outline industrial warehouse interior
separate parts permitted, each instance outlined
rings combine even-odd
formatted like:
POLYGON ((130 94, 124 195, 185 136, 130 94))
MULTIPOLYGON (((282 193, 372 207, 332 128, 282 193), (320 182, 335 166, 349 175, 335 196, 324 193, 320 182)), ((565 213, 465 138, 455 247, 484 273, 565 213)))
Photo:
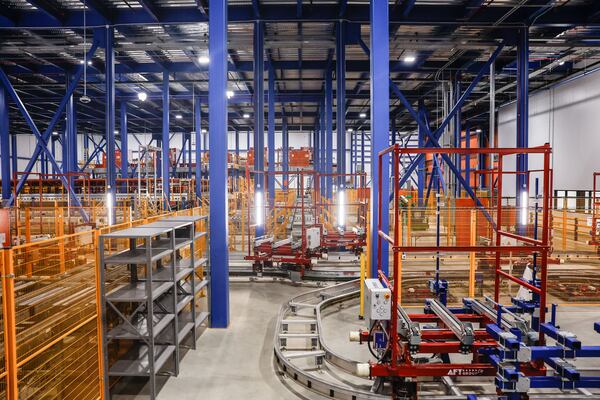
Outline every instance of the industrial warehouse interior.
POLYGON ((600 29, 600 0, 0 0, 0 400, 418 400, 600 399, 600 29))

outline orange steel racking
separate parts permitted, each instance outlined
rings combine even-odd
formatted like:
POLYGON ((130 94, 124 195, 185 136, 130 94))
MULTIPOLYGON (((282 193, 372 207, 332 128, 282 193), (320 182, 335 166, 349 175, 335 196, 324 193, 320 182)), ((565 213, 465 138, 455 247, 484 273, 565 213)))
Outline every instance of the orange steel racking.
MULTIPOLYGON (((0 381, 0 399, 16 400, 48 398, 60 398, 66 400, 103 400, 103 360, 101 354, 101 322, 99 316, 98 238, 100 234, 153 221, 159 218, 178 215, 201 215, 205 210, 201 208, 194 208, 127 222, 116 225, 59 236, 49 239, 1 249, 0 266, 2 277, 2 313, 1 320, 3 333, 0 337, 0 381)), ((207 242, 204 236, 199 243, 205 247, 207 242)))

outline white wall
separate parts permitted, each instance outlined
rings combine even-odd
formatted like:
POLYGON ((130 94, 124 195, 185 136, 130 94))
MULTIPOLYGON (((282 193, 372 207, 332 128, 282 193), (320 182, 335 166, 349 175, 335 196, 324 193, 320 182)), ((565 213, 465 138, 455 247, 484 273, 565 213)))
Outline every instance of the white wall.
MULTIPOLYGON (((552 88, 530 96, 529 111, 529 146, 536 146, 549 142, 553 149, 552 164, 554 171, 554 189, 565 190, 592 190, 592 173, 600 170, 600 92, 600 72, 595 72, 581 78, 564 82, 552 88)), ((514 147, 516 143, 516 104, 512 103, 500 108, 498 115, 498 142, 500 147, 514 147)), ((538 156, 530 157, 529 169, 540 168, 542 159, 538 156)), ((514 180, 505 179, 507 189, 514 190, 514 180)), ((510 160, 507 169, 514 170, 514 160, 510 160)))

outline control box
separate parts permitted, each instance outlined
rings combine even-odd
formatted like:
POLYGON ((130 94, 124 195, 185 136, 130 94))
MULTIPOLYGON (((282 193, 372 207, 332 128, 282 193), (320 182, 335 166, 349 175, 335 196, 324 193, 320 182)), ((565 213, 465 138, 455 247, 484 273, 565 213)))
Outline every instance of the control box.
POLYGON ((389 288, 385 288, 378 279, 365 279, 364 283, 365 293, 365 316, 371 325, 376 320, 391 320, 391 292, 389 288))
POLYGON ((313 250, 321 246, 320 229, 319 227, 312 227, 306 229, 306 241, 307 247, 309 250, 313 250))

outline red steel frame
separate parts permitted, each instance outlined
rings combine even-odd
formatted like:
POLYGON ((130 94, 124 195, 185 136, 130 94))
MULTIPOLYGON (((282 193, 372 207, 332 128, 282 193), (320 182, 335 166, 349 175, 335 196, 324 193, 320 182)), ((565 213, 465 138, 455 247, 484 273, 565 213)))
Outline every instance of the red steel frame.
MULTIPOLYGON (((301 213, 301 229, 304 233, 307 226, 305 218, 305 211, 311 208, 314 216, 314 222, 311 226, 320 228, 323 247, 333 247, 337 244, 359 248, 366 245, 366 235, 360 236, 351 231, 341 234, 337 232, 328 232, 326 236, 323 231, 323 225, 317 222, 324 208, 334 205, 336 203, 322 203, 320 199, 320 179, 329 177, 333 180, 338 177, 351 178, 356 176, 361 184, 359 188, 365 188, 366 182, 366 173, 338 174, 326 174, 311 170, 277 171, 257 171, 246 169, 247 188, 251 187, 251 175, 254 174, 254 179, 260 177, 264 195, 269 191, 267 185, 269 175, 279 175, 298 176, 298 188, 286 188, 290 190, 299 190, 302 195, 305 189, 304 177, 313 177, 312 193, 312 206, 307 206, 304 201, 304 195, 301 196, 301 203, 299 208, 301 213)), ((271 251, 263 251, 261 256, 260 249, 253 248, 251 244, 251 236, 253 225, 247 224, 248 252, 246 259, 261 262, 267 261, 292 263, 306 266, 310 265, 312 256, 319 256, 321 253, 312 253, 307 250, 305 234, 302 235, 301 250, 295 251, 287 246, 282 247, 279 252, 271 251)), ((272 208, 287 209, 298 209, 298 206, 276 205, 272 208)), ((366 205, 360 202, 354 203, 346 203, 346 207, 360 207, 366 205)), ((248 222, 251 220, 251 204, 248 200, 247 213, 248 222)), ((265 195, 263 208, 267 209, 270 205, 268 200, 265 195)), ((358 219, 363 222, 361 226, 366 226, 366 214, 358 219)))
MULTIPOLYGON (((379 182, 378 201, 379 210, 377 231, 378 273, 379 277, 392 291, 391 318, 388 330, 392 356, 389 364, 375 364, 371 366, 371 376, 390 376, 407 377, 457 375, 496 375, 496 369, 488 363, 478 363, 476 349, 473 364, 441 364, 423 365, 413 364, 407 347, 400 343, 397 329, 398 311, 398 296, 401 279, 395 279, 391 283, 381 269, 382 251, 382 240, 386 240, 392 246, 393 256, 393 278, 399 277, 399 265, 401 252, 490 252, 496 255, 494 291, 494 301, 499 302, 501 278, 506 278, 538 294, 540 298, 540 324, 545 322, 547 290, 547 274, 548 256, 550 249, 550 231, 549 227, 551 191, 551 180, 550 163, 551 149, 549 144, 530 148, 474 148, 470 149, 456 148, 404 148, 396 144, 378 153, 379 182), (401 222, 399 206, 400 154, 441 154, 439 153, 467 155, 494 154, 498 156, 496 201, 496 240, 494 246, 445 246, 441 247, 429 246, 402 246, 399 226, 401 222), (542 240, 537 240, 501 230, 502 222, 502 176, 508 172, 503 171, 504 157, 519 154, 543 154, 543 173, 542 240), (534 286, 501 270, 501 253, 515 251, 540 254, 540 287, 534 286), (383 157, 389 154, 393 156, 393 191, 394 207, 393 212, 394 232, 392 237, 381 229, 382 213, 388 209, 383 207, 382 192, 382 173, 383 157), (526 244, 522 246, 501 246, 501 236, 509 237, 526 244)), ((435 349, 429 349, 425 343, 428 352, 457 352, 459 345, 453 342, 435 343, 435 349)), ((529 375, 543 374, 542 370, 534 366, 522 365, 522 371, 529 375)), ((484 335, 480 334, 475 347, 496 345, 484 335)), ((463 321, 473 320, 481 317, 477 315, 456 315, 463 321)), ((545 344, 543 332, 539 332, 539 345, 545 344)), ((422 315, 410 315, 416 321, 422 319, 422 315)), ((441 332, 442 336, 450 336, 450 332, 441 332)))

